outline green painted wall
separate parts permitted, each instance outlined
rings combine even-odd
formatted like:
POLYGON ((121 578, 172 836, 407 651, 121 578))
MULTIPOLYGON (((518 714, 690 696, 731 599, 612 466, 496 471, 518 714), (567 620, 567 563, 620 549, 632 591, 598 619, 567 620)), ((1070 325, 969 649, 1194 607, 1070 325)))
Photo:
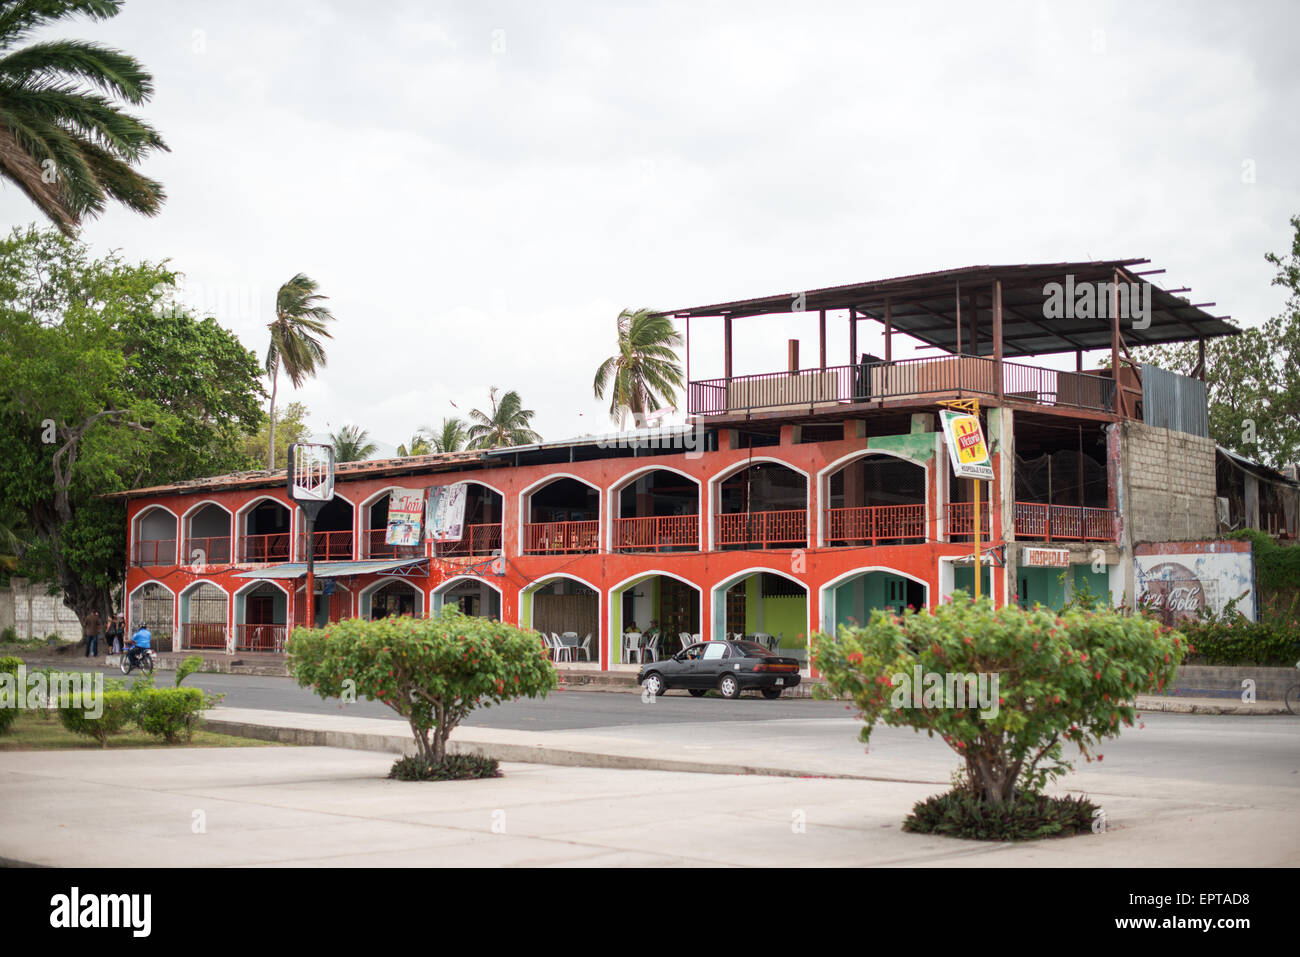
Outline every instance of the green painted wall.
POLYGON ((883 436, 870 437, 867 441, 867 448, 871 450, 888 450, 919 464, 925 464, 933 458, 935 453, 935 432, 919 432, 905 435, 883 436))
POLYGON ((1094 596, 1101 598, 1105 602, 1108 598, 1108 593, 1110 588, 1108 571, 1104 570, 1099 573, 1094 573, 1090 564, 1073 565, 1075 589, 1081 589, 1085 582, 1094 596))
POLYGON ((770 634, 783 636, 782 645, 787 648, 794 647, 800 640, 798 636, 805 635, 807 628, 806 620, 807 606, 805 596, 769 596, 762 599, 763 609, 763 631, 770 634))
POLYGON ((1027 567, 1019 570, 1017 574, 1017 594, 1021 594, 1020 582, 1027 584, 1025 597, 1021 599, 1021 604, 1028 609, 1038 604, 1057 610, 1061 609, 1065 602, 1065 590, 1061 578, 1065 569, 1045 567, 1027 567))
MULTIPOLYGON (((973 594, 974 579, 973 570, 973 565, 955 566, 954 571, 954 590, 962 590, 969 594, 973 594)), ((988 597, 991 589, 991 568, 985 565, 982 569, 982 597, 988 597)))

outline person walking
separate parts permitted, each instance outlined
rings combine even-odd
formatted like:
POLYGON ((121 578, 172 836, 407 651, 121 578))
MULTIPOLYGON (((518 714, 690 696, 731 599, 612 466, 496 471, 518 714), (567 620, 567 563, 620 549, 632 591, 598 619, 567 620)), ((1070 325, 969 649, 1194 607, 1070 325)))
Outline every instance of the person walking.
POLYGON ((83 632, 86 643, 86 657, 98 657, 98 646, 102 625, 102 621, 97 610, 93 610, 84 621, 83 632))
POLYGON ((111 617, 106 634, 107 654, 121 654, 123 650, 123 642, 125 629, 124 616, 120 614, 116 614, 111 617))

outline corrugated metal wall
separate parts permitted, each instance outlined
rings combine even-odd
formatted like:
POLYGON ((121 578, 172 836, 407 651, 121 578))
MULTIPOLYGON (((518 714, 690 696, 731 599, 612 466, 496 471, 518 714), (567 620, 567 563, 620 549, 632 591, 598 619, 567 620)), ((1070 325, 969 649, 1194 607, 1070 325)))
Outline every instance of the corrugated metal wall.
POLYGON ((1143 416, 1145 424, 1208 438, 1208 404, 1206 383, 1190 377, 1171 372, 1149 364, 1142 364, 1143 416))

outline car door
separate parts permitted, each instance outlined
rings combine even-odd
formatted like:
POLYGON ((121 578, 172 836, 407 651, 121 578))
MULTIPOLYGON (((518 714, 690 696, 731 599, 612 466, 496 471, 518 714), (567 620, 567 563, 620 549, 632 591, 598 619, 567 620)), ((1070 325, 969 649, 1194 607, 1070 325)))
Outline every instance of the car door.
POLYGON ((703 643, 703 654, 699 660, 694 662, 691 673, 692 681, 690 687, 708 689, 716 686, 723 669, 729 666, 729 645, 723 641, 711 641, 703 643))
POLYGON ((687 688, 696 687, 692 682, 693 674, 692 669, 703 653, 703 645, 692 645, 685 649, 676 656, 663 660, 657 667, 664 679, 666 686, 673 688, 687 688))

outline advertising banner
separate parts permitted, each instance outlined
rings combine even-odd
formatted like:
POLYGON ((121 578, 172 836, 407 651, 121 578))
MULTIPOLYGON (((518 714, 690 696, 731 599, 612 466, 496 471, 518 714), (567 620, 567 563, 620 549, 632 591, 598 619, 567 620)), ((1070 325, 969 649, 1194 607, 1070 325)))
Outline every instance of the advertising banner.
POLYGON ((465 483, 429 489, 426 510, 426 527, 428 537, 434 541, 460 541, 463 535, 463 528, 467 487, 465 483))
POLYGON ((990 458, 979 415, 945 409, 939 412, 954 473, 957 477, 972 478, 991 481, 994 477, 990 458))
POLYGON ((391 490, 389 501, 385 543, 392 545, 418 545, 421 540, 420 534, 425 505, 425 489, 400 488, 391 490))
POLYGON ((1248 541, 1202 541, 1141 544, 1134 546, 1137 600, 1154 606, 1168 622, 1199 617, 1202 610, 1220 615, 1228 603, 1236 599, 1236 610, 1250 620, 1255 619, 1254 571, 1252 547, 1248 541))

